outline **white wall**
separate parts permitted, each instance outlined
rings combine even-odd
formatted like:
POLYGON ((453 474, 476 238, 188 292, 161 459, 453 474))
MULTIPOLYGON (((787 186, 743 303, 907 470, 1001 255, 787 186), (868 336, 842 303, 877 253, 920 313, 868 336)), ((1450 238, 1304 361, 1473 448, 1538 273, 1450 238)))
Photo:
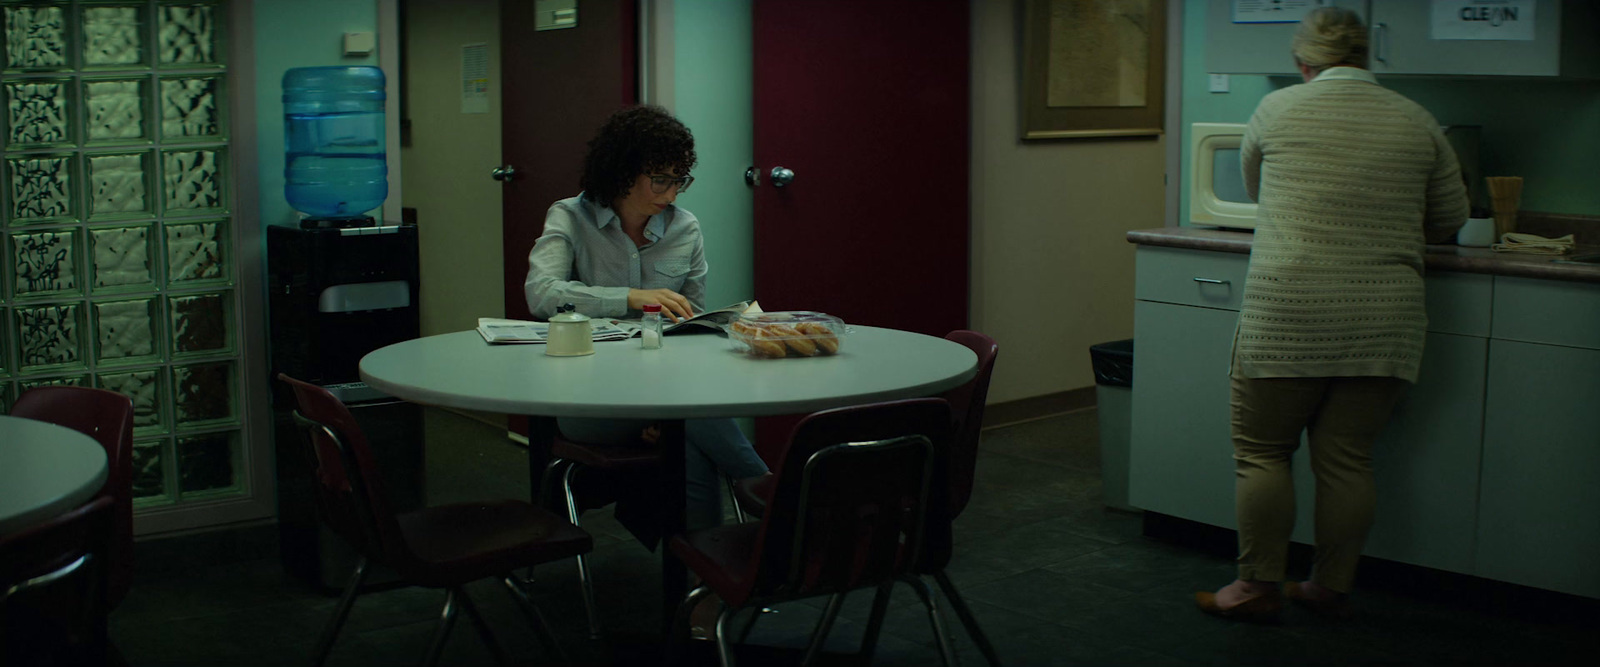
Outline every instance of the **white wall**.
POLYGON ((998 340, 1001 350, 988 400, 992 403, 1027 398, 1094 385, 1087 347, 1099 343, 1133 336, 1134 248, 1124 240, 1125 231, 1164 225, 1164 141, 1147 139, 1019 141, 1020 39, 1016 2, 1009 0, 972 0, 972 249, 971 324, 998 340))

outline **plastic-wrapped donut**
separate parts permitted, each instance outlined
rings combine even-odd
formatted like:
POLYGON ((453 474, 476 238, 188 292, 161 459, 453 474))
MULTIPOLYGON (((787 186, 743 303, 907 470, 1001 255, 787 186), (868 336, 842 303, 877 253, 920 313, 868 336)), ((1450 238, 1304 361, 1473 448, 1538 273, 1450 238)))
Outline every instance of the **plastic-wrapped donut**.
POLYGON ((806 335, 819 351, 826 354, 836 354, 839 348, 839 340, 827 326, 816 322, 802 322, 795 325, 795 329, 806 335))

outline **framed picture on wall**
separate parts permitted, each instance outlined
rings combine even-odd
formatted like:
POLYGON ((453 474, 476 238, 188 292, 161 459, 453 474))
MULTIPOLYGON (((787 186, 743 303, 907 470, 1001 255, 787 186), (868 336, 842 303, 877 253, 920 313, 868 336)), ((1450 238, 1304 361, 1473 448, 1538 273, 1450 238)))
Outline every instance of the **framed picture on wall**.
POLYGON ((1026 6, 1023 75, 1022 139, 1062 139, 1161 135, 1163 124, 1167 0, 1028 0, 1026 6))

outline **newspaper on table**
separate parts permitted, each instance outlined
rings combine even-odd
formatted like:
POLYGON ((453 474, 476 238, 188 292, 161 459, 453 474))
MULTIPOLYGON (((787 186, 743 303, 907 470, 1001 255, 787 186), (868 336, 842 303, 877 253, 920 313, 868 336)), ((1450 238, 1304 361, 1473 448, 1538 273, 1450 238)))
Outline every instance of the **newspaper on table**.
MULTIPOLYGON (((547 342, 549 326, 547 322, 494 318, 479 318, 477 331, 488 344, 543 344, 547 342)), ((663 327, 663 333, 669 334, 692 325, 720 331, 741 314, 762 312, 756 301, 743 301, 725 307, 703 312, 691 318, 669 323, 663 327)), ((591 339, 596 342, 628 339, 640 335, 641 327, 638 320, 593 318, 591 322, 591 339)))

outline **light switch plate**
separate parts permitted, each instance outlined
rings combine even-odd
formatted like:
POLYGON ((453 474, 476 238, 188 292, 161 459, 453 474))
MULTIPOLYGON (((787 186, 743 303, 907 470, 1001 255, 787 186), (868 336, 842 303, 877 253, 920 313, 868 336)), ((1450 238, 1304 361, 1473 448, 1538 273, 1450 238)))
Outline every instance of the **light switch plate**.
POLYGON ((375 47, 375 34, 371 32, 346 32, 343 37, 343 54, 349 56, 361 56, 370 55, 375 47))
POLYGON ((1226 74, 1209 74, 1209 91, 1213 93, 1228 93, 1230 88, 1230 75, 1226 74))
POLYGON ((577 26, 577 7, 576 0, 535 0, 535 31, 541 31, 558 29, 573 28, 577 26))

